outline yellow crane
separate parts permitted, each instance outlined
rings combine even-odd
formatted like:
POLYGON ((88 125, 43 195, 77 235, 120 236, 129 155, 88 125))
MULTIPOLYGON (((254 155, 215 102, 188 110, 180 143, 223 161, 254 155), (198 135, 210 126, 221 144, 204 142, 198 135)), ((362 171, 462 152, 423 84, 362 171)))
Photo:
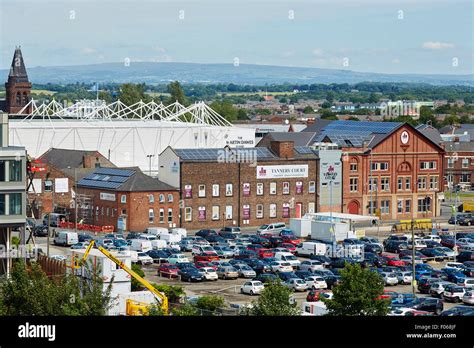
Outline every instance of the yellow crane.
MULTIPOLYGON (((168 312, 168 298, 147 281, 131 269, 126 266, 125 263, 117 258, 107 250, 99 245, 97 247, 100 252, 101 252, 108 258, 116 264, 156 296, 161 302, 161 308, 166 315, 168 312)), ((144 314, 148 313, 148 309, 149 305, 141 302, 131 300, 127 300, 127 315, 137 315, 144 314)), ((95 243, 93 239, 89 244, 81 260, 73 265, 73 268, 80 268, 86 261, 89 254, 95 243)))

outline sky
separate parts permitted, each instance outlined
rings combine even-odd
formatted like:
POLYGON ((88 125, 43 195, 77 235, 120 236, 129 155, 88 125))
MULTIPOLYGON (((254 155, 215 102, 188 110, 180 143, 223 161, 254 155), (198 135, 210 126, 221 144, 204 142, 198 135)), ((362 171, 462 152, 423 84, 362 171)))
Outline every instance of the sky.
POLYGON ((474 21, 473 0, 227 0, 0 0, 0 69, 9 68, 16 45, 21 45, 27 68, 38 66, 76 65, 131 61, 211 63, 233 63, 237 58, 240 64, 254 64, 342 69, 365 72, 437 74, 472 74, 474 57, 473 46, 474 21))

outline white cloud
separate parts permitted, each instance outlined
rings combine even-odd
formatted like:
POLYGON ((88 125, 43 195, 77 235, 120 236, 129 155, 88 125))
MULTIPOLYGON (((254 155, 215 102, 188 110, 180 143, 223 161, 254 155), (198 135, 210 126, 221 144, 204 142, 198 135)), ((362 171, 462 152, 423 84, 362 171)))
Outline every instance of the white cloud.
POLYGON ((446 43, 437 41, 435 42, 433 41, 423 42, 422 47, 424 49, 436 50, 445 49, 454 48, 454 44, 450 43, 446 43))
POLYGON ((83 54, 93 54, 97 52, 98 51, 94 49, 89 47, 85 47, 87 48, 83 48, 82 51, 83 54))
POLYGON ((313 48, 312 54, 316 56, 321 56, 325 53, 324 52, 322 49, 318 48, 314 49, 313 48))

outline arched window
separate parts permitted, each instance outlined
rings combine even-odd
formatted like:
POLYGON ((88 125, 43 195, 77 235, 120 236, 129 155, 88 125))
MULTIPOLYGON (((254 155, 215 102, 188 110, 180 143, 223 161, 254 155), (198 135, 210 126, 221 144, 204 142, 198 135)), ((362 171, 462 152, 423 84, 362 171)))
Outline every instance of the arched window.
POLYGON ((23 105, 26 105, 27 104, 29 100, 27 92, 24 92, 23 95, 23 105))
POLYGON ((14 104, 18 106, 21 105, 21 92, 17 92, 16 97, 16 104, 14 104))

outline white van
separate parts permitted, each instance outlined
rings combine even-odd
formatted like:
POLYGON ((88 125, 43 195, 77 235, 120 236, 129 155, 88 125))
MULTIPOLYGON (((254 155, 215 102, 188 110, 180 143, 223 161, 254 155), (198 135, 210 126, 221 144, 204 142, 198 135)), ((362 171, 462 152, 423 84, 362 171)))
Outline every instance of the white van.
POLYGON ((187 237, 187 230, 184 228, 172 228, 170 231, 171 234, 180 235, 182 237, 187 237))
POLYGON ((130 249, 133 251, 146 252, 153 249, 152 242, 152 241, 141 239, 133 239, 131 242, 130 249))
POLYGON ((163 233, 168 233, 168 229, 163 227, 148 227, 146 231, 146 233, 151 235, 158 236, 163 233))
POLYGON ((294 268, 295 268, 299 267, 301 263, 292 253, 288 252, 278 252, 276 253, 275 254, 275 258, 280 261, 284 261, 290 263, 290 265, 294 268))
POLYGON ((181 240, 181 235, 177 234, 173 234, 168 233, 164 234, 161 234, 160 236, 160 240, 165 240, 168 244, 175 243, 179 243, 181 240))
POLYGON ((325 255, 327 250, 327 246, 325 243, 311 242, 305 242, 298 244, 296 247, 296 255, 301 256, 321 255, 325 255))
POLYGON ((141 239, 151 241, 156 240, 158 239, 156 235, 142 234, 140 234, 138 238, 139 239, 141 239))
POLYGON ((70 246, 78 243, 79 242, 78 238, 78 234, 75 232, 62 231, 58 233, 58 234, 54 239, 54 245, 70 246))
POLYGON ((282 230, 286 228, 286 224, 282 222, 278 222, 280 223, 273 223, 262 225, 257 231, 257 233, 262 234, 269 234, 278 235, 282 230))

